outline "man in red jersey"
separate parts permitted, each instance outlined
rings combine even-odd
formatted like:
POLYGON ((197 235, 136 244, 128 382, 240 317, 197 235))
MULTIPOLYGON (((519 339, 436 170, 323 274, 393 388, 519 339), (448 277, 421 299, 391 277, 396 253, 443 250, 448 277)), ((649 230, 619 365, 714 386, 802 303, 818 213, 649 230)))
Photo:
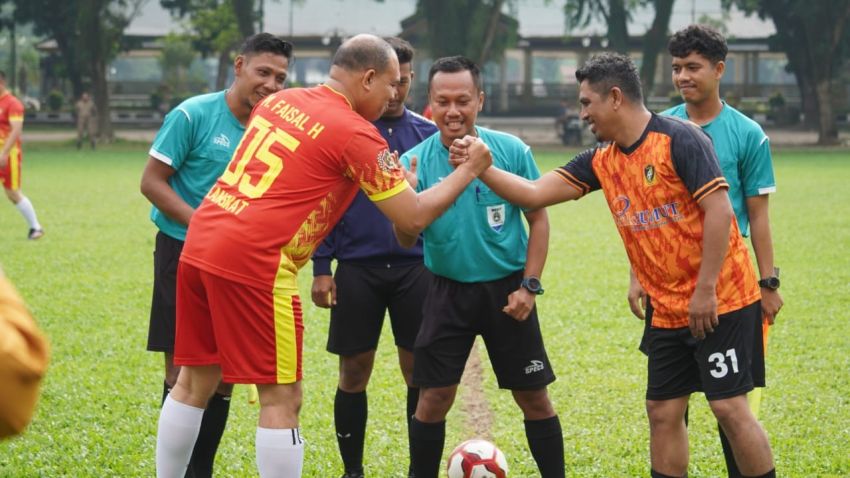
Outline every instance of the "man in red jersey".
POLYGON ((395 94, 400 77, 397 55, 389 44, 373 35, 358 35, 345 42, 335 54, 328 82, 315 88, 285 90, 265 98, 255 109, 231 163, 194 214, 184 246, 178 276, 175 364, 182 366, 178 379, 161 411, 157 440, 156 464, 159 477, 181 477, 185 471, 206 404, 219 381, 257 384, 261 407, 256 438, 256 458, 260 476, 300 477, 304 452, 297 421, 301 398, 303 324, 296 280, 297 271, 309 260, 314 249, 340 218, 360 188, 394 224, 400 243, 413 246, 420 231, 441 214, 474 178, 492 162, 485 145, 476 145, 476 159, 459 167, 436 187, 417 195, 405 180, 403 170, 372 122, 380 117, 395 94))
POLYGON ((29 199, 20 191, 21 179, 22 152, 20 139, 23 126, 24 108, 22 104, 6 87, 6 74, 0 70, 0 180, 3 184, 6 195, 29 224, 28 239, 33 240, 38 239, 44 235, 44 231, 38 220, 33 206, 29 199))

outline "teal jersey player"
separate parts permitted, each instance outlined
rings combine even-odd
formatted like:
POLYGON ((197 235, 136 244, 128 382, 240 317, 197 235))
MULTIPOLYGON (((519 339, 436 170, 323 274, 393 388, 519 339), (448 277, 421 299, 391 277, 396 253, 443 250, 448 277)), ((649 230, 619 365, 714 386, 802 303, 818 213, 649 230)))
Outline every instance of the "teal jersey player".
MULTIPOLYGON (((468 283, 490 281, 502 278, 525 267, 528 238, 522 219, 522 210, 492 192, 482 181, 475 179, 448 210, 424 230, 424 246, 425 264, 433 273, 460 282, 468 283)), ((540 175, 529 146, 514 136, 476 126, 476 133, 491 150, 494 166, 531 180, 537 179, 540 175)), ((401 159, 405 167, 410 167, 410 158, 415 155, 418 159, 417 175, 418 179, 417 191, 422 191, 434 186, 454 170, 449 163, 449 153, 437 133, 404 154, 401 159)))
MULTIPOLYGON (((168 181, 173 190, 191 207, 196 208, 212 185, 219 177, 229 162, 245 130, 227 105, 224 91, 189 98, 168 114, 151 147, 149 155, 176 170, 168 181)), ((187 228, 162 213, 157 207, 153 205, 150 217, 161 231, 171 237, 183 241, 186 235, 187 228)))
MULTIPOLYGON (((759 124, 724 102, 719 115, 707 124, 702 125, 703 130, 711 137, 720 163, 721 169, 729 185, 728 193, 736 216, 741 234, 745 237, 749 236, 749 216, 745 198, 774 193, 776 188, 768 137, 759 124)), ((689 120, 685 103, 664 111, 662 114, 689 120)))

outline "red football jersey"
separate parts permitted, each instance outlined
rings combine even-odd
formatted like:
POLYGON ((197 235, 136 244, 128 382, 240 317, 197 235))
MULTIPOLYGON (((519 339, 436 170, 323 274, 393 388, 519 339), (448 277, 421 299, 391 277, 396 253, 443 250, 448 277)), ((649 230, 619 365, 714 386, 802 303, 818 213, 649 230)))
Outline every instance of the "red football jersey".
POLYGON ((399 163, 390 155, 387 144, 373 125, 353 111, 346 98, 326 85, 311 88, 283 90, 267 97, 255 107, 245 133, 229 165, 192 217, 181 259, 201 269, 244 284, 297 295, 296 277, 298 269, 308 261, 314 249, 335 225, 360 189, 374 201, 394 196, 409 187, 399 163))
MULTIPOLYGON (((22 121, 24 116, 24 108, 22 103, 11 93, 8 92, 0 97, 0 144, 8 136, 11 129, 10 123, 16 121, 22 121)), ((20 149, 20 137, 16 142, 16 146, 20 149)))

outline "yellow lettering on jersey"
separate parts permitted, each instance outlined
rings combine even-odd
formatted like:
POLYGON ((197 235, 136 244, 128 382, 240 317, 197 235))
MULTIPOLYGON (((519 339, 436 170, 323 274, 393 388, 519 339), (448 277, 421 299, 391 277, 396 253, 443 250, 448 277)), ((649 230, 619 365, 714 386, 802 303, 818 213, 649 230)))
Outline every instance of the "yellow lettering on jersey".
POLYGON ((206 196, 210 201, 226 211, 236 215, 242 212, 249 204, 249 202, 245 200, 236 198, 235 196, 223 190, 216 185, 206 196))
MULTIPOLYGON (((272 96, 268 96, 263 100, 262 105, 264 107, 269 108, 272 101, 273 101, 273 97, 272 96)), ((279 104, 284 101, 282 100, 280 100, 277 104, 279 104)))
POLYGON ((313 138, 315 140, 324 129, 325 127, 324 125, 318 122, 315 122, 310 129, 307 134, 313 138))

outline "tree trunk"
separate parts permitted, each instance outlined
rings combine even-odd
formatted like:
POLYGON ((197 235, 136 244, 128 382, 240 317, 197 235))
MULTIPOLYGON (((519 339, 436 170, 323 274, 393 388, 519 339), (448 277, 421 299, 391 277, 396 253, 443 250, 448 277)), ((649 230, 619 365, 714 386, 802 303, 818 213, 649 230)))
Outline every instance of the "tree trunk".
POLYGON ((608 29, 607 37, 609 42, 608 49, 621 53, 628 54, 628 48, 627 11, 626 13, 625 0, 610 0, 609 4, 608 29))
POLYGON ((254 0, 231 0, 238 27, 241 35, 243 38, 247 38, 255 33, 255 21, 254 0))
POLYGON ((646 99, 653 94, 658 56, 659 52, 664 48, 667 40, 667 33, 672 12, 674 0, 654 0, 655 16, 651 27, 644 37, 642 62, 640 72, 640 76, 643 88, 644 96, 646 99))
POLYGON ((829 79, 822 79, 816 83, 817 100, 819 108, 819 126, 818 145, 833 145, 838 144, 838 133, 832 105, 831 82, 829 79))
POLYGON ((230 55, 230 48, 219 53, 215 87, 216 91, 220 91, 226 87, 227 76, 231 66, 230 55))
POLYGON ((505 0, 495 0, 487 23, 487 27, 484 40, 478 60, 478 64, 482 69, 489 58, 491 46, 496 34, 501 16, 501 11, 504 1, 505 0))

